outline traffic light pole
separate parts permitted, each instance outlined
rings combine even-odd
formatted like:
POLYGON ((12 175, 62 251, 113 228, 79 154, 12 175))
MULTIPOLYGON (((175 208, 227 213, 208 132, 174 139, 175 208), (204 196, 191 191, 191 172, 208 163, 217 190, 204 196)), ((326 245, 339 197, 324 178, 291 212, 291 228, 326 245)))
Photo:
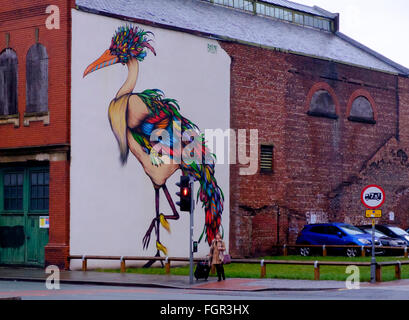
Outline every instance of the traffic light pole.
POLYGON ((195 206, 193 194, 194 194, 194 180, 191 178, 189 182, 190 186, 191 194, 191 200, 190 219, 190 244, 189 248, 190 252, 190 264, 189 279, 189 283, 193 285, 193 269, 194 265, 193 256, 193 239, 194 219, 194 204, 195 206))
MULTIPOLYGON (((194 216, 194 212, 195 206, 193 194, 194 194, 194 178, 187 176, 180 176, 180 182, 175 184, 180 188, 180 191, 176 193, 179 198, 180 196, 180 201, 175 203, 180 207, 180 211, 186 212, 190 212, 190 225, 189 252, 190 250, 189 257, 190 265, 189 276, 189 280, 190 284, 193 284, 193 260, 194 247, 193 242, 194 216)), ((195 250, 197 246, 196 244, 195 250)))

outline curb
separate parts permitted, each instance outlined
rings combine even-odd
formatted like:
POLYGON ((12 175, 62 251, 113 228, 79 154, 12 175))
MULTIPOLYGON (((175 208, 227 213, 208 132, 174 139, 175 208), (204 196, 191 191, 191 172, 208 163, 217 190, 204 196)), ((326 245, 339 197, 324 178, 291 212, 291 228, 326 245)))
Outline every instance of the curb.
MULTIPOLYGON (((163 284, 151 283, 148 284, 142 283, 116 282, 91 280, 72 280, 60 279, 60 283, 70 284, 91 285, 117 286, 134 287, 145 287, 162 288, 185 289, 191 289, 191 287, 187 287, 175 286, 163 284)), ((0 281, 14 281, 37 282, 45 282, 47 279, 35 278, 5 277, 0 277, 0 281)))
MULTIPOLYGON (((182 286, 173 285, 158 283, 143 283, 121 282, 117 282, 98 280, 71 280, 61 279, 60 283, 70 284, 85 285, 115 286, 130 287, 158 288, 176 289, 185 290, 215 291, 234 292, 252 292, 275 291, 291 292, 292 291, 330 291, 343 289, 338 287, 334 288, 327 287, 325 288, 296 288, 270 287, 254 289, 245 289, 239 290, 224 288, 205 288, 195 287, 195 284, 191 286, 190 285, 182 286)), ((45 282, 46 279, 40 278, 10 277, 0 277, 0 281, 14 281, 37 282, 45 282)))

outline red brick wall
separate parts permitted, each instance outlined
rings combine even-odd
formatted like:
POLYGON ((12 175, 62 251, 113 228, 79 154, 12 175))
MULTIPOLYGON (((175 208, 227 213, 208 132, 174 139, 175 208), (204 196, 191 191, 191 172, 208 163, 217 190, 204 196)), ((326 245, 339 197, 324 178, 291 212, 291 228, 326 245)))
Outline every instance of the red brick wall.
POLYGON ((54 162, 50 162, 50 228, 49 243, 46 247, 46 265, 52 264, 62 267, 68 267, 66 263, 69 252, 70 212, 69 202, 70 198, 69 192, 70 180, 69 172, 70 166, 69 161, 56 161, 54 162))
POLYGON ((372 184, 377 184, 382 186, 386 194, 386 200, 384 205, 382 206, 383 216, 379 223, 392 224, 400 226, 405 229, 409 227, 409 187, 408 183, 409 179, 409 147, 404 147, 395 138, 391 138, 386 145, 381 148, 369 161, 365 163, 362 169, 350 185, 345 184, 333 192, 330 199, 330 210, 331 215, 336 217, 343 213, 349 213, 345 216, 346 222, 353 224, 366 224, 371 223, 364 216, 365 208, 360 203, 360 193, 365 186, 372 184), (395 221, 389 221, 389 213, 394 211, 395 221))
MULTIPOLYGON (((285 158, 284 137, 281 133, 285 125, 285 100, 286 80, 289 75, 286 69, 290 67, 285 59, 285 54, 253 47, 228 43, 222 43, 223 47, 232 58, 231 69, 231 129, 259 129, 259 143, 274 144, 274 162, 275 174, 259 174, 252 176, 239 176, 239 169, 242 165, 231 165, 230 176, 230 249, 233 255, 241 254, 246 256, 250 256, 273 244, 275 240, 274 235, 276 228, 276 218, 277 204, 281 203, 284 196, 286 171, 285 158), (263 225, 263 218, 267 224, 262 231, 253 225, 263 225)), ((247 130, 247 138, 249 135, 249 130, 247 130)))
POLYGON ((8 138, 0 140, 0 148, 67 143, 70 138, 70 107, 70 60, 71 40, 70 33, 71 27, 69 6, 72 1, 58 0, 50 2, 42 0, 33 2, 29 0, 13 1, 5 0, 0 7, 0 14, 7 14, 6 20, 0 24, 0 53, 6 46, 6 33, 10 34, 9 47, 16 51, 18 58, 18 109, 20 116, 20 128, 15 128, 11 125, 0 125, 0 136, 8 138), (26 60, 26 55, 30 47, 35 43, 35 28, 39 28, 39 42, 46 47, 49 58, 49 98, 50 126, 44 126, 42 122, 32 122, 29 127, 23 127, 23 117, 26 107, 26 76, 25 72, 26 60), (45 23, 48 16, 44 10, 50 4, 56 5, 61 9, 60 29, 47 30, 45 23), (22 16, 18 15, 14 10, 32 7, 32 11, 38 12, 34 7, 44 7, 43 14, 27 18, 29 12, 22 16), (10 20, 13 15, 18 20, 10 20))
MULTIPOLYGON (((6 33, 10 34, 9 46, 18 54, 18 111, 20 115, 20 126, 16 129, 12 124, 0 125, 0 148, 8 148, 62 144, 70 144, 70 107, 71 33, 71 9, 74 5, 74 0, 55 0, 51 2, 43 0, 34 1, 28 0, 3 0, 0 9, 0 52, 6 48, 6 33), (26 110, 26 55, 30 47, 36 43, 35 34, 35 28, 39 28, 39 42, 46 47, 49 59, 49 104, 50 124, 45 126, 42 122, 31 122, 27 128, 23 124, 23 117, 26 110), (60 10, 60 29, 47 30, 45 22, 48 16, 45 9, 49 5, 57 5, 60 10)), ((63 266, 69 251, 69 162, 62 162, 50 162, 50 242, 46 250, 46 261, 63 266)))
MULTIPOLYGON (((274 173, 240 177, 237 164, 231 167, 231 189, 230 200, 231 212, 230 241, 232 254, 236 256, 250 256, 270 253, 272 244, 295 243, 298 233, 314 214, 318 222, 335 221, 354 222, 356 216, 362 217, 364 209, 359 200, 360 192, 366 184, 378 183, 386 187, 389 192, 385 210, 394 210, 399 217, 396 222, 402 226, 408 226, 408 220, 404 215, 407 193, 399 197, 394 194, 405 186, 405 176, 408 172, 407 165, 397 168, 392 165, 383 167, 376 172, 366 170, 368 163, 390 139, 397 137, 398 123, 398 100, 401 104, 401 122, 409 123, 409 113, 403 105, 409 106, 408 79, 399 79, 401 97, 397 99, 397 76, 328 61, 233 43, 220 43, 232 58, 231 125, 233 129, 259 129, 259 144, 274 144, 274 173), (338 120, 307 115, 313 87, 326 87, 335 97, 338 120), (373 103, 376 125, 348 121, 351 97, 358 93, 364 94, 373 103), (277 235, 277 226, 280 231, 277 235)), ((402 140, 409 141, 409 131, 400 123, 402 140)), ((401 148, 402 143, 396 143, 395 154, 401 148)))

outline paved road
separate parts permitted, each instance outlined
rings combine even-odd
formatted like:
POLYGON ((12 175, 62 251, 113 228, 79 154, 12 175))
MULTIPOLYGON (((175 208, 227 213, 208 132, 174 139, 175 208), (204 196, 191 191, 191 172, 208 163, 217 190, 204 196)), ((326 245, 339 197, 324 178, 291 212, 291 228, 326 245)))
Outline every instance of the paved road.
POLYGON ((212 290, 206 290, 132 287, 109 286, 61 284, 60 290, 46 290, 44 283, 38 282, 14 281, 0 281, 0 298, 4 297, 17 296, 25 300, 103 300, 107 299, 118 300, 235 300, 409 300, 409 284, 384 283, 381 285, 366 287, 362 287, 358 290, 348 290, 342 289, 318 291, 281 291, 231 292, 212 290))

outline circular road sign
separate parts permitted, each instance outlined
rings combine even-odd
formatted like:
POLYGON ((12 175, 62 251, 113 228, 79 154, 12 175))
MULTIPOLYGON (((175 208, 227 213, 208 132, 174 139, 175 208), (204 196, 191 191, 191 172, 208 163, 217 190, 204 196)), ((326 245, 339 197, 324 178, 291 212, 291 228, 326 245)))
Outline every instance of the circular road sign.
POLYGON ((364 205, 369 209, 377 209, 381 207, 384 204, 385 200, 385 192, 380 186, 374 185, 370 185, 366 187, 362 190, 361 196, 361 200, 364 205))

